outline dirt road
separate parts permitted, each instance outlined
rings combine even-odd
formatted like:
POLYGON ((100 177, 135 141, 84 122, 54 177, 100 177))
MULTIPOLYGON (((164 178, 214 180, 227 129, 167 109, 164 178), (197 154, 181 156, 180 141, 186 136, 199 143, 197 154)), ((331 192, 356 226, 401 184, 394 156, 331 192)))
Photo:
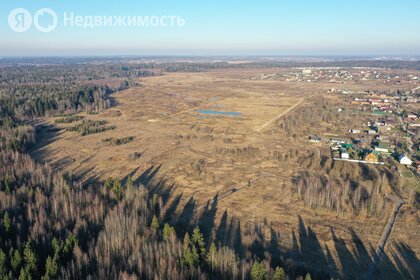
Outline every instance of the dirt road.
POLYGON ((262 125, 260 127, 256 128, 256 131, 260 132, 262 131, 269 126, 278 119, 283 116, 287 114, 297 107, 298 106, 305 100, 302 97, 297 103, 290 107, 286 110, 280 114, 268 121, 262 125))
POLYGON ((366 280, 372 280, 376 269, 376 267, 384 251, 386 244, 396 220, 397 215, 401 206, 402 206, 403 202, 402 200, 398 198, 394 198, 396 204, 392 213, 388 220, 387 224, 384 230, 374 255, 373 261, 366 277, 366 280))

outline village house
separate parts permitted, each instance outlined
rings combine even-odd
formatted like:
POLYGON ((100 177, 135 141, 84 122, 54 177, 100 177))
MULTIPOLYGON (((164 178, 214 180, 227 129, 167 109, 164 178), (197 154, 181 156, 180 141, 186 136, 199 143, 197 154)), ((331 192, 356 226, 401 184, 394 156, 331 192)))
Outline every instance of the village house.
POLYGON ((343 144, 346 142, 344 140, 336 139, 331 138, 330 140, 331 144, 343 144))
POLYGON ((345 152, 341 152, 341 158, 344 159, 349 159, 350 157, 349 153, 345 152))
POLYGON ((364 132, 371 135, 373 134, 376 134, 377 132, 375 130, 371 129, 364 132))
POLYGON ((320 138, 322 137, 316 136, 310 136, 309 139, 310 142, 315 143, 320 143, 322 139, 320 138))
POLYGON ((407 115, 408 120, 409 119, 416 120, 417 119, 417 115, 413 113, 411 113, 407 115))
POLYGON ((379 160, 378 156, 373 152, 372 152, 368 154, 367 154, 364 159, 366 162, 373 163, 377 163, 379 160))
POLYGON ((407 165, 412 165, 412 161, 407 155, 403 154, 401 154, 398 159, 400 163, 400 164, 407 165))

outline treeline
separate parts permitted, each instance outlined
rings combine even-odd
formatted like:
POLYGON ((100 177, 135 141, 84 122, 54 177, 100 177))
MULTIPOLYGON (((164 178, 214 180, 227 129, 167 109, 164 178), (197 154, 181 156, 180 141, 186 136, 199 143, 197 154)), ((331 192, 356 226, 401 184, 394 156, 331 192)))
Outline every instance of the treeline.
POLYGON ((397 170, 389 170, 385 167, 376 166, 365 164, 358 164, 332 160, 326 152, 322 153, 315 151, 307 157, 300 158, 300 163, 307 170, 301 172, 295 176, 294 181, 295 186, 294 190, 306 203, 312 207, 325 207, 341 214, 346 213, 351 213, 355 215, 379 216, 383 215, 389 205, 387 196, 394 192, 398 192, 400 182, 397 170))
POLYGON ((349 115, 348 112, 337 112, 338 106, 330 103, 321 98, 319 99, 310 100, 310 104, 302 106, 299 110, 295 110, 289 114, 280 118, 277 122, 278 127, 288 135, 292 136, 293 138, 300 137, 307 137, 312 134, 318 134, 327 133, 341 129, 342 134, 347 132, 347 127, 351 127, 354 123, 358 123, 358 115, 349 115))
POLYGON ((7 112, 8 115, 23 116, 31 118, 47 115, 53 115, 65 113, 70 114, 82 111, 95 112, 110 107, 111 103, 108 95, 116 91, 106 86, 88 85, 65 88, 49 86, 41 87, 38 85, 25 85, 18 88, 14 88, 0 95, 0 108, 2 112, 7 112))
POLYGON ((12 118, 13 117, 6 117, 0 118, 0 151, 4 150, 24 152, 27 148, 35 142, 35 129, 30 125, 24 124, 12 118))
POLYGON ((0 68, 0 113, 2 117, 11 116, 27 117, 32 118, 46 115, 69 114, 76 113, 81 111, 96 112, 111 106, 110 94, 127 88, 136 83, 136 78, 154 75, 154 72, 146 70, 144 65, 119 65, 71 64, 69 65, 42 65, 34 66, 30 65, 10 66, 0 68))

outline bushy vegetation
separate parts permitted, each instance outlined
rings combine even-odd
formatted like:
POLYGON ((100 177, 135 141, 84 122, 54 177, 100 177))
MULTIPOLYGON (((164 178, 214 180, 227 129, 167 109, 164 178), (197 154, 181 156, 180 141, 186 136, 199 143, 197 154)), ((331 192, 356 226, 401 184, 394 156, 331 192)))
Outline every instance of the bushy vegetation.
POLYGON ((95 120, 97 121, 89 120, 83 120, 81 123, 74 126, 66 129, 68 131, 74 131, 78 132, 82 136, 83 136, 96 133, 100 133, 108 130, 112 130, 115 129, 115 126, 106 126, 107 122, 108 121, 102 120, 95 120))
POLYGON ((235 157, 237 159, 248 160, 246 159, 254 158, 260 155, 260 149, 255 147, 249 146, 245 147, 241 147, 243 148, 238 147, 232 148, 218 148, 216 152, 219 154, 223 155, 227 155, 235 157))
POLYGON ((61 123, 71 123, 79 121, 83 119, 83 116, 71 115, 72 116, 67 116, 62 118, 56 119, 54 122, 58 124, 61 123))
POLYGON ((117 138, 106 138, 102 140, 103 142, 110 143, 112 145, 118 146, 121 145, 129 143, 133 141, 134 139, 134 137, 132 136, 127 136, 129 137, 117 138))

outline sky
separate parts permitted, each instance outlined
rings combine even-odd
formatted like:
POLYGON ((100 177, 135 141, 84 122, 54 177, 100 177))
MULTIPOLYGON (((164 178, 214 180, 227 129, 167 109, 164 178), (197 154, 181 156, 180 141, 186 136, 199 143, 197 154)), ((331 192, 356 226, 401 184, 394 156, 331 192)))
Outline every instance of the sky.
MULTIPOLYGON (((205 0, 184 1, 179 0, 0 0, 0 56, 113 55, 292 55, 420 55, 420 1, 416 0, 316 0, 243 0, 239 1, 205 0), (97 26, 93 28, 64 24, 64 13, 68 14, 72 13, 84 19, 93 16, 144 16, 177 16, 185 20, 184 26, 97 26), (24 8, 34 15, 40 8, 50 8, 57 13, 57 27, 51 32, 41 32, 33 25, 25 32, 14 32, 9 25, 9 15, 15 8, 24 8)), ((41 17, 39 22, 45 26, 52 20, 48 17, 41 17)))

